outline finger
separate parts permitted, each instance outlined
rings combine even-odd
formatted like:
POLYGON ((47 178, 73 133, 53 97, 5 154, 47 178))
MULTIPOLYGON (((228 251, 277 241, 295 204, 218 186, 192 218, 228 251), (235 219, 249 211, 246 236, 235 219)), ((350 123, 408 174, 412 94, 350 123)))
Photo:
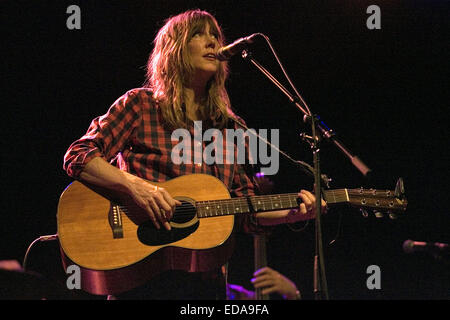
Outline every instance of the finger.
MULTIPOLYGON (((312 208, 313 210, 316 204, 316 199, 314 195, 314 194, 309 191, 305 190, 302 190, 301 193, 308 197, 312 203, 313 204, 312 208)), ((322 197, 321 202, 321 211, 325 213, 326 212, 328 208, 327 204, 322 197)))
POLYGON ((299 210, 301 214, 306 214, 312 210, 312 204, 307 202, 309 201, 306 196, 299 194, 299 198, 300 197, 302 201, 299 206, 299 210))
POLYGON ((309 198, 311 202, 315 202, 315 198, 314 194, 309 191, 303 189, 299 192, 301 193, 308 197, 309 198))
POLYGON ((313 207, 315 204, 315 196, 310 192, 305 190, 301 190, 300 194, 301 193, 307 200, 308 204, 310 203, 313 207))
POLYGON ((154 213, 153 210, 149 204, 146 204, 144 207, 153 224, 154 224, 157 229, 160 229, 160 226, 154 213))
POLYGON ((136 197, 134 200, 138 207, 140 207, 146 214, 150 219, 157 229, 161 228, 160 227, 158 223, 154 212, 148 200, 141 197, 136 197))
POLYGON ((260 282, 253 282, 253 286, 256 288, 261 288, 270 287, 274 285, 274 283, 272 279, 268 279, 260 282))
POLYGON ((181 202, 172 198, 168 192, 164 189, 161 189, 161 193, 163 196, 166 203, 170 206, 171 210, 168 212, 166 212, 166 218, 170 219, 169 220, 172 218, 175 211, 177 205, 181 205, 181 202))
POLYGON ((167 222, 171 219, 173 215, 174 209, 166 200, 164 196, 166 192, 163 188, 159 188, 157 193, 153 194, 153 199, 158 207, 159 208, 160 216, 160 220, 163 225, 165 225, 166 229, 170 230, 170 225, 165 222, 167 222))
POLYGON ((322 212, 326 213, 328 209, 327 203, 322 199, 321 200, 321 206, 322 212))
POLYGON ((163 196, 165 200, 169 205, 173 207, 173 211, 175 208, 175 206, 180 205, 182 205, 182 202, 176 199, 174 199, 166 189, 162 187, 157 187, 158 192, 163 196))
POLYGON ((305 204, 303 203, 301 203, 299 207, 299 210, 300 214, 306 214, 308 213, 308 209, 307 209, 305 204))
POLYGON ((253 276, 259 276, 265 274, 271 270, 273 270, 268 267, 263 267, 263 268, 256 270, 253 274, 253 276))
POLYGON ((301 191, 298 195, 302 200, 302 204, 301 202, 300 207, 301 213, 305 213, 309 212, 313 209, 314 203, 308 195, 302 192, 301 191))
POLYGON ((163 193, 156 193, 153 198, 159 208, 163 210, 165 214, 161 216, 165 219, 166 220, 168 220, 166 219, 172 216, 173 207, 165 200, 163 193))
POLYGON ((274 286, 270 286, 272 287, 265 288, 261 290, 261 293, 264 295, 273 293, 277 291, 277 288, 274 286))
MULTIPOLYGON (((309 191, 305 190, 300 191, 309 198, 313 204, 313 209, 315 206, 316 202, 316 198, 314 194, 309 191)), ((327 208, 327 205, 323 198, 321 200, 321 208, 322 212, 326 212, 327 208)))
POLYGON ((181 202, 173 198, 168 191, 164 188, 158 188, 159 192, 163 197, 166 202, 174 209, 176 205, 181 205, 181 202))
POLYGON ((252 278, 251 281, 253 284, 261 283, 265 281, 268 281, 274 278, 269 275, 265 274, 263 275, 262 275, 252 278))
POLYGON ((154 198, 153 198, 151 203, 154 204, 152 207, 155 211, 153 212, 159 212, 156 215, 159 220, 166 230, 170 231, 171 230, 171 226, 170 225, 169 220, 171 216, 171 212, 172 208, 163 200, 163 196, 160 194, 155 194, 154 198))
POLYGON ((161 218, 165 220, 163 221, 162 222, 162 223, 165 229, 169 231, 171 230, 171 226, 169 222, 169 219, 167 218, 167 214, 165 210, 160 208, 161 218))
POLYGON ((160 207, 159 207, 154 198, 152 198, 149 200, 149 204, 151 208, 152 209, 156 219, 158 219, 156 220, 162 224, 163 224, 167 221, 166 219, 161 213, 160 207))
POLYGON ((166 220, 163 224, 164 228, 169 231, 171 230, 171 227, 169 222, 167 221, 166 220))

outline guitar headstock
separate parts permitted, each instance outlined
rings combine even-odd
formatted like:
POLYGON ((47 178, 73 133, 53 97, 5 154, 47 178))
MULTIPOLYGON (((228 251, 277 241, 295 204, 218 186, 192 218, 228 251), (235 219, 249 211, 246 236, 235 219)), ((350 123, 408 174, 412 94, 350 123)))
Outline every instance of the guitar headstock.
POLYGON ((397 218, 397 215, 406 211, 407 205, 407 201, 405 196, 403 180, 399 178, 394 191, 390 190, 366 189, 362 188, 358 189, 348 189, 348 200, 351 206, 359 207, 364 217, 368 216, 367 210, 372 210, 376 218, 382 218, 386 212, 392 220, 393 219, 397 218))

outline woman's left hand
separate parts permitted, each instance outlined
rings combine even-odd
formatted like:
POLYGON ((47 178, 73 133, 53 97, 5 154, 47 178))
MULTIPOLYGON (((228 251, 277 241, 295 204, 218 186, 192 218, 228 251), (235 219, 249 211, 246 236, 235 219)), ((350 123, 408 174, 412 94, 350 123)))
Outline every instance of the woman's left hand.
MULTIPOLYGON (((298 194, 299 197, 302 201, 299 206, 298 210, 291 210, 286 217, 286 223, 292 223, 303 220, 308 219, 312 219, 315 217, 316 207, 316 200, 314 195, 310 192, 305 190, 301 190, 298 194)), ((327 209, 327 205, 325 201, 321 198, 321 213, 326 213, 327 209)))

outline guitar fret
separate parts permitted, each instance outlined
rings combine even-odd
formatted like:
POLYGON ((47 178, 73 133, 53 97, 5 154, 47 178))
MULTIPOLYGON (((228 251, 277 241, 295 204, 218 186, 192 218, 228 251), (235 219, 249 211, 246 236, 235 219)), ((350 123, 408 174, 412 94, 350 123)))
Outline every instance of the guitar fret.
POLYGON ((197 213, 198 217, 203 217, 204 215, 204 208, 203 204, 199 203, 196 205, 197 209, 197 213))
POLYGON ((279 200, 280 202, 279 196, 274 196, 273 199, 275 202, 276 203, 272 203, 272 209, 279 209, 280 207, 280 205, 279 200))
POLYGON ((216 208, 216 212, 215 216, 218 216, 220 212, 221 213, 222 213, 222 209, 219 203, 218 205, 217 203, 216 208))
POLYGON ((290 206, 293 207, 297 206, 297 202, 296 199, 295 199, 291 196, 289 196, 290 206), (293 202, 295 203, 292 203, 293 202))
POLYGON ((324 193, 324 197, 326 201, 330 204, 335 203, 348 202, 349 200, 347 189, 340 189, 336 190, 325 190, 324 193))
POLYGON ((205 216, 208 217, 208 213, 210 210, 210 206, 209 202, 211 201, 207 201, 206 203, 205 212, 205 216))
POLYGON ((255 211, 261 211, 261 210, 265 211, 265 205, 264 200, 260 199, 262 198, 260 197, 259 196, 254 198, 255 202, 254 204, 253 202, 253 206, 255 209, 255 211))
MULTIPOLYGON (((241 209, 240 206, 238 206, 234 205, 233 208, 235 212, 240 213, 241 213, 241 209)), ((238 203, 238 201, 235 202, 238 203)))
POLYGON ((210 208, 211 206, 211 214, 210 216, 216 215, 217 213, 217 209, 215 203, 215 201, 212 202, 210 208))

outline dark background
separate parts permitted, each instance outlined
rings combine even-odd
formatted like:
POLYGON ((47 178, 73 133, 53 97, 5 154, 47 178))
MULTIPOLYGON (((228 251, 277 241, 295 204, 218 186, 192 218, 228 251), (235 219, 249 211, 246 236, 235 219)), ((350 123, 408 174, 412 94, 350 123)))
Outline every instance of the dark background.
MULTIPOLYGON (((426 254, 405 254, 401 246, 406 239, 449 243, 448 177, 448 139, 449 1, 256 1, 75 1, 1 1, 2 133, 1 175, 2 211, 0 258, 22 261, 28 245, 39 236, 56 233, 56 214, 60 194, 71 181, 62 169, 63 156, 69 145, 83 134, 93 118, 106 112, 111 103, 129 89, 141 86, 144 80, 145 66, 154 36, 165 18, 188 9, 201 8, 215 14, 229 41, 257 32, 267 34, 292 80, 314 113, 319 114, 349 148, 373 170, 369 177, 363 177, 335 147, 324 141, 321 150, 321 170, 332 178, 332 188, 361 186, 393 189, 398 178, 403 177, 409 204, 406 212, 396 220, 365 218, 355 209, 332 209, 323 219, 323 235, 327 277, 330 299, 449 299, 449 265, 426 254), (366 286, 366 267, 377 264, 381 269, 381 290, 369 290, 366 286), (81 30, 68 30, 66 8, 73 3, 81 7, 81 30), (368 30, 366 7, 376 3, 381 9, 381 30, 368 30)), ((302 114, 289 104, 285 96, 249 63, 236 56, 231 60, 231 74, 228 87, 234 109, 253 128, 280 128, 280 148, 293 157, 311 163, 313 158, 308 147, 297 135, 310 130, 302 121, 302 114)), ((286 226, 278 226, 273 230, 268 246, 269 265, 290 277, 298 286, 306 299, 313 299, 314 222, 310 222, 302 232, 293 232, 286 226)), ((28 267, 54 282, 64 285, 65 275, 60 263, 58 244, 54 242, 38 242, 29 254, 28 267)), ((230 281, 251 289, 249 282, 253 268, 252 238, 240 235, 241 243, 232 257, 230 281)), ((293 192, 301 188, 311 189, 313 181, 281 156, 279 173, 272 177, 276 192, 293 192)), ((287 86, 266 44, 259 38, 252 47, 254 57, 287 86)), ((75 295, 90 299, 103 299, 79 292, 75 295)))

